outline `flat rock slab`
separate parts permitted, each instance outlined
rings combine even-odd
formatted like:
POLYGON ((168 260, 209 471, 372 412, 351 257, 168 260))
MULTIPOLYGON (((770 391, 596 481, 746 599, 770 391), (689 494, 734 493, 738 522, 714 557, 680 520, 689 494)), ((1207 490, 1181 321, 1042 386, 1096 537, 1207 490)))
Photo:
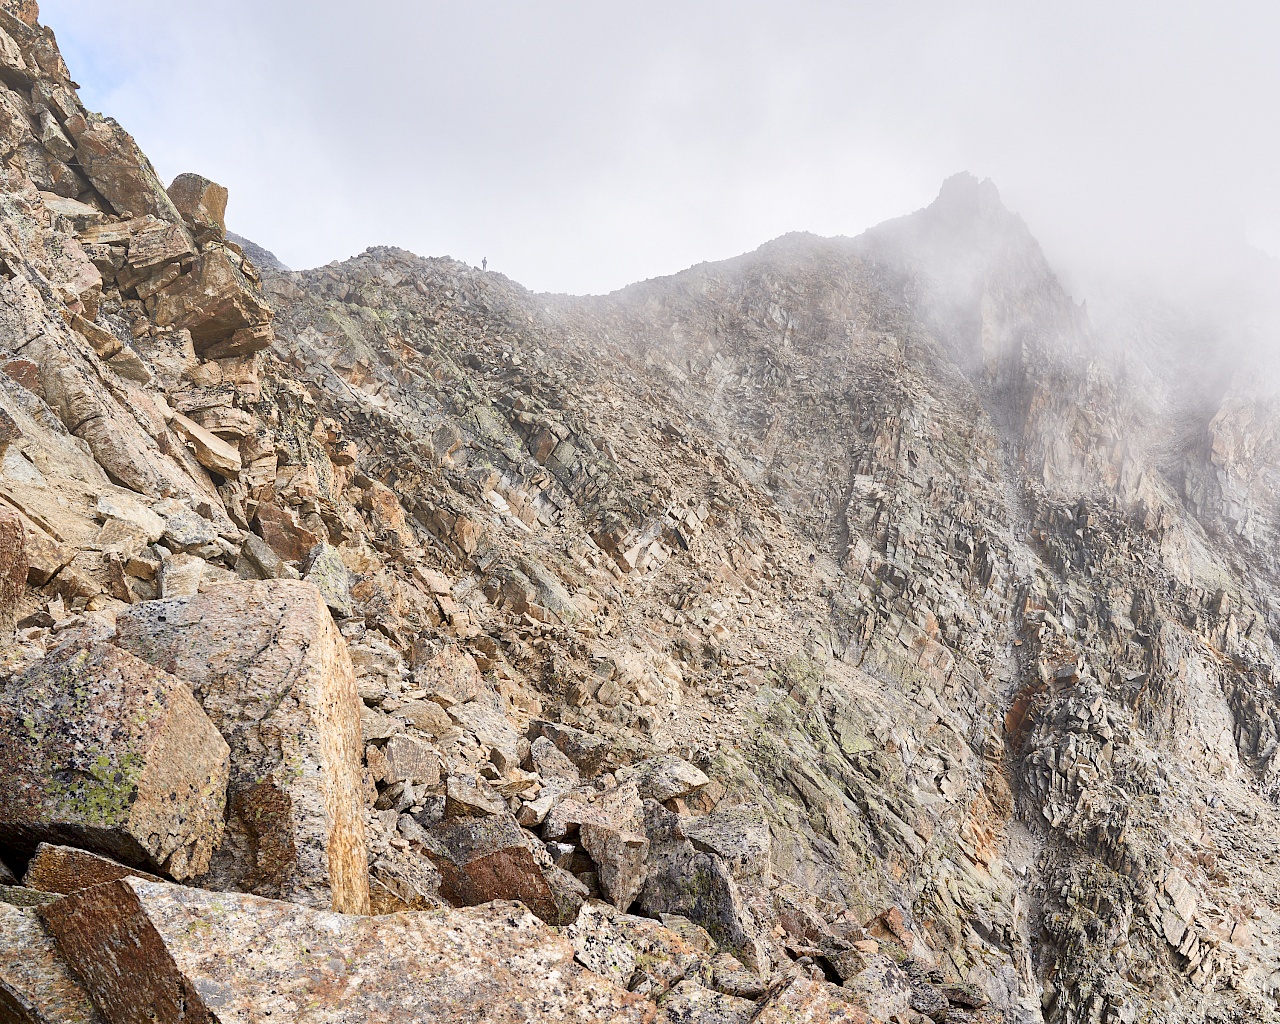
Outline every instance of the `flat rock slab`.
POLYGON ((219 588, 197 596, 138 604, 118 616, 115 644, 190 681, 197 699, 231 747, 227 840, 215 856, 206 885, 240 890, 351 913, 366 913, 369 896, 361 773, 360 702, 347 649, 318 590, 303 581, 269 580, 219 588))
POLYGON ((71 974, 34 910, 22 909, 0 901, 0 1021, 17 1024, 105 1024, 86 992, 71 974))
POLYGON ((42 909, 41 914, 77 974, 82 977, 111 1024, 174 1024, 215 1019, 253 1024, 338 1024, 344 1022, 545 1022, 652 1021, 653 1005, 573 963, 573 946, 516 903, 493 903, 482 907, 364 917, 320 911, 243 894, 216 893, 130 878, 80 891, 42 909))
POLYGON ((0 687, 0 841, 28 854, 41 842, 68 843, 101 851, 121 860, 184 879, 204 872, 222 836, 229 767, 229 748, 197 703, 185 682, 109 644, 70 641, 0 687))
POLYGON ((82 888, 134 875, 152 881, 163 881, 157 877, 91 852, 72 847, 41 843, 29 863, 22 884, 28 888, 48 893, 69 894, 82 888))

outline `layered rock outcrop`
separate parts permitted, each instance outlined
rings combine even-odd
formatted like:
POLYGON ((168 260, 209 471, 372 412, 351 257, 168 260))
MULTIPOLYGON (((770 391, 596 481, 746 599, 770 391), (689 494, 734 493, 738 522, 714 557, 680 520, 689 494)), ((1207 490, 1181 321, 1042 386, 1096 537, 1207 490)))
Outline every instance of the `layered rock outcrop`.
POLYGON ((1117 341, 1068 297, 1031 235, 989 184, 957 176, 929 208, 847 240, 788 235, 744 256, 596 297, 534 296, 501 276, 388 248, 298 274, 227 235, 227 190, 193 173, 165 187, 122 127, 85 109, 32 2, 0 6, 0 327, 0 792, 0 1010, 23 1020, 329 1019, 779 1021, 1213 1021, 1278 1019, 1275 876, 1280 717, 1276 685, 1275 395, 1258 375, 1181 381, 1199 349, 1117 341))

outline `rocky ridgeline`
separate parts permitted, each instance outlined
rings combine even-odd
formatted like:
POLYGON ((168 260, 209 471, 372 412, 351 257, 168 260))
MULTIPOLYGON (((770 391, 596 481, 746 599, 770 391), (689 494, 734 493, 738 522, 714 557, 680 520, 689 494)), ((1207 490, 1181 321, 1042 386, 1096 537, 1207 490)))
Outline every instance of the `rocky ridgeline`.
POLYGON ((680 1022, 1254 1021, 1278 1019, 1280 701, 1276 694, 1276 416, 1270 392, 1243 378, 1194 395, 1173 378, 1180 365, 1111 348, 1061 289, 1027 230, 986 183, 952 178, 932 207, 851 240, 788 235, 749 255, 591 299, 530 294, 499 275, 387 248, 299 274, 225 233, 226 190, 192 174, 164 187, 125 131, 84 108, 33 2, 0 5, 0 265, 0 631, 0 1021, 622 1020, 680 1022))

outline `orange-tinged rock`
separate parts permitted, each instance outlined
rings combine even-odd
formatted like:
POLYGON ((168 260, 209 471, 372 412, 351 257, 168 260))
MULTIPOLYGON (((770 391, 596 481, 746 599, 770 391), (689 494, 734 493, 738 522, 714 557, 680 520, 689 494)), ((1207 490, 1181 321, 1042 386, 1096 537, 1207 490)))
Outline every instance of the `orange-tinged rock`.
POLYGON ((652 1004, 574 963, 574 947, 519 904, 498 902, 470 909, 413 912, 372 917, 335 914, 243 894, 216 893, 130 878, 82 890, 39 911, 64 953, 112 1024, 174 1024, 192 1021, 234 1020, 250 1024, 338 1024, 342 1022, 549 1022, 642 1022, 654 1019, 652 1004))
POLYGON ((199 702, 231 746, 231 776, 228 791, 228 841, 214 858, 208 883, 354 913, 367 913, 369 897, 361 774, 360 702, 346 645, 317 589, 304 581, 270 580, 218 588, 199 595, 137 604, 118 616, 115 642, 143 659, 189 680, 199 702))

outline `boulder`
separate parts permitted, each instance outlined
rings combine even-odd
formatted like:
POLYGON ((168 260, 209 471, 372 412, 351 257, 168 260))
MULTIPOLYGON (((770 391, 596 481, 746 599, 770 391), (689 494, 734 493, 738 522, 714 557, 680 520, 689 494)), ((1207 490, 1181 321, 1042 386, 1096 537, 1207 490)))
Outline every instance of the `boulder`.
POLYGON ((560 925, 560 910, 541 867, 529 847, 526 834, 510 815, 496 815, 488 818, 464 819, 439 825, 428 831, 430 842, 426 852, 442 875, 440 894, 454 906, 472 906, 495 900, 519 900, 542 919, 560 925))
POLYGON ((843 988, 850 993, 858 1005, 874 1016, 887 1019, 895 1014, 905 1014, 913 1005, 913 984, 911 978, 888 956, 878 953, 868 953, 855 948, 829 958, 832 968, 841 979, 843 988))
POLYGON ((174 412, 169 425, 191 448, 197 462, 206 468, 224 477, 236 478, 243 469, 239 449, 182 414, 174 412))
POLYGON ((138 217, 150 215, 175 224, 181 223, 181 217, 160 182, 151 164, 139 149, 131 135, 112 119, 88 112, 78 112, 66 120, 65 127, 75 142, 77 159, 82 172, 121 217, 138 217))
POLYGON ((573 727, 545 721, 536 720, 530 723, 528 734, 530 741, 542 735, 549 740, 577 767, 583 778, 590 779, 599 773, 607 761, 613 745, 607 740, 573 727))
POLYGON ((102 851, 128 863, 160 870, 180 880, 202 874, 222 837, 229 764, 228 747, 195 700, 186 683, 110 645, 73 638, 0 688, 0 843, 30 853, 41 842, 66 842, 102 851))
POLYGON ((417 685, 431 699, 446 708, 476 699, 484 690, 484 679, 473 657, 454 644, 447 644, 432 656, 415 664, 414 672, 417 685))
POLYGON ((649 915, 676 914, 686 917, 706 929, 719 945, 734 952, 751 970, 762 974, 770 968, 770 957, 755 920, 729 870, 718 856, 697 851, 688 841, 668 840, 652 844, 649 856, 649 870, 639 898, 639 906, 649 915))
POLYGON ((23 880, 24 887, 44 892, 66 894, 90 886, 129 876, 141 877, 153 881, 163 881, 158 877, 100 855, 79 848, 41 843, 28 864, 23 880))
POLYGON ((680 981, 659 1003, 659 1021, 663 1024, 747 1024, 756 1009, 756 1004, 750 1000, 724 994, 703 986, 694 980, 680 981))
POLYGON ((8 1024, 105 1024, 104 1019, 79 981, 74 977, 33 909, 21 908, 0 900, 0 1020, 8 1024))
POLYGON ((360 703, 346 646, 316 588, 302 581, 268 580, 221 587, 198 596, 138 604, 117 616, 116 644, 189 680, 204 709, 231 746, 231 773, 228 794, 228 842, 215 855, 208 883, 355 913, 368 910, 368 883, 361 774, 360 703))
POLYGON ((769 829, 762 812, 757 808, 740 807, 718 809, 707 815, 684 822, 682 827, 685 837, 692 842, 696 849, 719 856, 736 880, 767 884, 771 876, 770 862, 771 840, 769 829))
POLYGON ((260 291, 248 280, 223 247, 217 246, 205 250, 195 261, 191 269, 154 295, 154 318, 157 325, 189 329, 197 353, 202 353, 211 346, 231 337, 239 330, 259 325, 271 319, 271 312, 260 291))
POLYGON ((338 550, 327 543, 319 543, 308 554, 304 579, 316 587, 335 616, 345 618, 353 615, 350 575, 338 550))
POLYGON ((656 999, 682 979, 710 983, 711 971, 704 952, 657 921, 625 914, 604 903, 590 902, 580 908, 573 923, 564 932, 574 943, 576 959, 592 971, 614 979, 636 992, 656 999))
POLYGON ((867 1013, 857 1006, 849 994, 828 983, 790 974, 782 978, 769 989, 751 1024, 850 1024, 873 1024, 867 1013))
POLYGON ((166 191, 185 223, 200 242, 214 238, 221 240, 226 235, 225 214, 228 197, 228 189, 198 174, 186 173, 177 176, 166 191))
POLYGON ((644 835, 612 826, 586 822, 580 825, 580 842, 596 865, 600 888, 608 900, 619 910, 626 911, 636 899, 645 883, 649 842, 644 835))
POLYGON ((641 1022, 651 1020, 654 1010, 644 1000, 574 964, 572 946, 517 904, 499 902, 471 909, 414 912, 378 917, 342 915, 242 894, 208 892, 130 878, 87 889, 42 908, 40 912, 71 965, 113 1024, 235 1020, 274 1022, 358 1021, 401 1022, 483 1020, 500 1024, 549 1020, 641 1022))
POLYGON ((661 755, 627 768, 620 769, 617 774, 619 781, 634 778, 642 799, 651 799, 662 802, 685 796, 708 784, 709 778, 695 766, 674 755, 661 755))
POLYGON ((258 506, 255 522, 263 540, 282 560, 300 562, 311 549, 321 542, 321 537, 300 524, 293 511, 271 502, 266 502, 258 506))
POLYGON ((29 571, 29 562, 25 542, 25 529, 22 517, 8 508, 0 507, 0 641, 7 640, 14 630, 29 571))
POLYGON ((415 785, 435 786, 439 784, 441 773, 440 754, 433 745, 425 740, 402 733, 391 737, 385 747, 384 755, 388 763, 388 771, 384 781, 391 782, 406 780, 415 785))

